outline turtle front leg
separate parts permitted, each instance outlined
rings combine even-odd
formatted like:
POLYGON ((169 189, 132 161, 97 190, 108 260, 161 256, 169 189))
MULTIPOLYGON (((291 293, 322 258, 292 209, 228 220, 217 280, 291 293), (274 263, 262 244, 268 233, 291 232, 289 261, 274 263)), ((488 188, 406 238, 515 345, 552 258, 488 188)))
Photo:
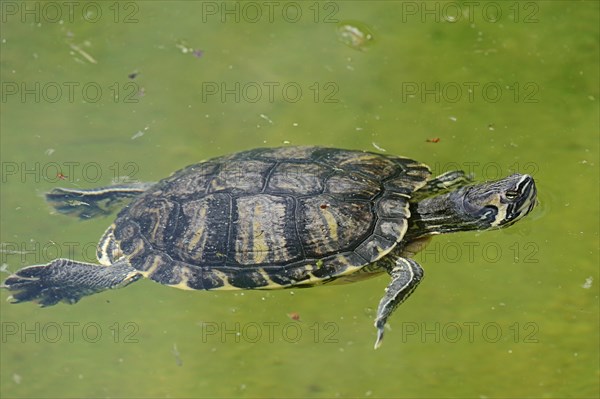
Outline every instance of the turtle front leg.
POLYGON ((56 188, 46 194, 46 200, 60 213, 85 219, 89 219, 101 215, 107 215, 111 213, 128 201, 144 192, 155 183, 130 183, 128 184, 121 184, 93 189, 88 189, 56 188))
POLYGON ((420 265, 412 259, 403 258, 398 256, 393 264, 386 266, 388 272, 392 278, 392 280, 385 290, 386 292, 379 304, 374 325, 378 329, 377 338, 374 348, 377 349, 381 344, 383 338, 385 325, 388 318, 396 308, 400 304, 410 296, 424 276, 424 272, 420 265))
POLYGON ((411 195, 411 202, 418 202, 426 198, 468 185, 473 182, 473 177, 460 170, 455 171, 449 171, 430 180, 421 188, 411 195))
POLYGON ((64 259, 57 259, 46 265, 36 265, 23 268, 8 277, 0 287, 8 289, 12 295, 7 299, 13 303, 32 301, 38 303, 43 307, 54 305, 60 301, 74 304, 85 296, 94 294, 107 289, 125 287, 143 276, 125 260, 116 263, 110 266, 103 266, 64 259))

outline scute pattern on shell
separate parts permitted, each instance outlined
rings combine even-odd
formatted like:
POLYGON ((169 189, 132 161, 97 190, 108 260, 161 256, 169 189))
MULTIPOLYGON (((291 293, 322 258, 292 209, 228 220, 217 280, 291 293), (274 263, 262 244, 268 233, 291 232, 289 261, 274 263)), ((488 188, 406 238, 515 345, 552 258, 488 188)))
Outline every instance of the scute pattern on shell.
POLYGON ((133 266, 158 282, 193 289, 278 288, 288 286, 320 284, 357 271, 389 253, 402 238, 407 228, 408 203, 411 193, 422 186, 431 174, 427 167, 410 159, 366 152, 316 147, 281 147, 256 149, 214 159, 186 167, 155 185, 120 212, 115 223, 114 236, 121 250, 133 266))

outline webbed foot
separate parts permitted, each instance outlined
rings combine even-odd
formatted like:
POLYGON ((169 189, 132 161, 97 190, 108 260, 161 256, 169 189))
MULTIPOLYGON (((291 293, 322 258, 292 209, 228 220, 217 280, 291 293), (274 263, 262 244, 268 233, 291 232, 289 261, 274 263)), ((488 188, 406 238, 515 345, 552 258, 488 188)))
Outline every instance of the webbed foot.
POLYGON ((58 259, 46 265, 36 265, 23 268, 8 277, 0 287, 10 290, 11 296, 7 299, 13 303, 31 301, 39 304, 43 307, 54 305, 61 301, 72 304, 78 302, 82 297, 113 288, 123 287, 139 279, 143 276, 125 262, 118 262, 110 266, 102 266, 73 261, 66 259, 58 259))
POLYGON ((155 183, 130 183, 128 184, 121 184, 93 189, 78 189, 56 188, 46 194, 46 200, 59 212, 64 214, 78 217, 81 219, 89 219, 97 216, 106 215, 111 213, 131 199, 141 194, 155 183))
POLYGON ((408 298, 420 282, 424 276, 424 272, 420 265, 412 259, 397 257, 395 264, 388 272, 392 279, 385 291, 387 291, 379 304, 375 321, 375 326, 377 329, 377 338, 374 346, 376 350, 381 344, 384 334, 384 330, 387 319, 391 315, 398 305, 408 298))

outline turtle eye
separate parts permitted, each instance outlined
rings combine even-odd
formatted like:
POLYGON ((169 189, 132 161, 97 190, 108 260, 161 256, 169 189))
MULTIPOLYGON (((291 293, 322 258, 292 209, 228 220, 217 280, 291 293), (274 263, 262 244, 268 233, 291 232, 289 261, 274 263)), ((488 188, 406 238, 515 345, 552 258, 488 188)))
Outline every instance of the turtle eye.
POLYGON ((507 191, 506 191, 505 195, 508 200, 512 200, 516 199, 519 195, 519 193, 515 190, 509 190, 507 191))

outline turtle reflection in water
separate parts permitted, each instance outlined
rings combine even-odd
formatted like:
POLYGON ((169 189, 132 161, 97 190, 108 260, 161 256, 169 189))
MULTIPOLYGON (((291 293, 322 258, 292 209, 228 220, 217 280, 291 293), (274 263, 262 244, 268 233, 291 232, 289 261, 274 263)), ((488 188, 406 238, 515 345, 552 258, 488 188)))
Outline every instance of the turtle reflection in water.
POLYGON ((411 257, 425 246, 431 235, 460 231, 496 229, 509 226, 527 215, 536 205, 536 188, 532 176, 516 174, 496 181, 475 184, 461 171, 452 171, 432 179, 428 166, 407 158, 367 152, 315 147, 284 147, 255 149, 213 159, 189 166, 156 183, 140 183, 87 190, 53 189, 46 198, 59 212, 86 218, 107 214, 125 200, 130 200, 101 238, 97 253, 99 265, 58 258, 48 264, 22 268, 5 280, 3 287, 11 291, 11 302, 34 301, 46 307, 64 301, 73 304, 83 297, 111 288, 125 287, 144 276, 165 285, 192 290, 270 289, 313 286, 334 282, 350 282, 385 273, 391 278, 378 307, 375 322, 377 333, 376 348, 380 345, 388 316, 412 293, 423 277, 423 268, 411 257))

